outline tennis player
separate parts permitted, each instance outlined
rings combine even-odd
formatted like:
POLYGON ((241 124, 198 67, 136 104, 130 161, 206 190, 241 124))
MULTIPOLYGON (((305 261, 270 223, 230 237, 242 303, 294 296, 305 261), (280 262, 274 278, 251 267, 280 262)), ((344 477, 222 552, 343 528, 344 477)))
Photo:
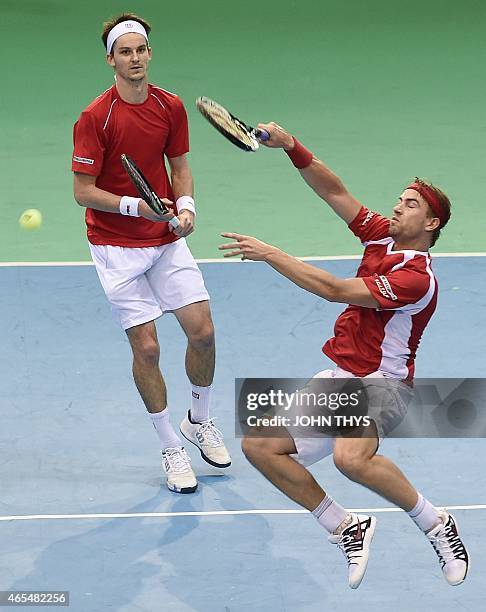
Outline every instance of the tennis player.
POLYGON ((133 354, 133 377, 160 440, 168 489, 181 493, 190 493, 196 490, 197 482, 181 440, 170 422, 166 388, 159 366, 160 349, 154 320, 166 312, 173 312, 187 337, 186 372, 192 386, 189 412, 180 425, 182 435, 200 449, 201 456, 214 467, 227 468, 231 461, 221 433, 215 426, 209 412, 215 361, 214 333, 207 293, 201 273, 186 243, 185 237, 193 232, 196 212, 193 196, 193 180, 187 157, 189 145, 187 116, 181 99, 175 94, 148 83, 148 66, 153 54, 148 38, 151 28, 145 20, 130 12, 104 23, 102 37, 108 65, 114 69, 115 84, 95 99, 81 114, 74 127, 74 151, 72 159, 75 199, 86 211, 87 234, 93 261, 116 320, 126 332, 133 354), (173 212, 159 217, 139 198, 119 159, 123 152, 133 158, 155 190, 173 212), (176 214, 181 224, 174 231, 168 222, 176 214), (170 168, 169 179, 164 157, 170 168))
MULTIPOLYGON (((418 178, 402 192, 389 219, 366 208, 351 195, 337 176, 298 141, 275 123, 258 125, 270 133, 269 147, 283 148, 308 185, 347 223, 350 230, 362 241, 365 251, 355 279, 340 279, 325 271, 314 267, 252 237, 231 233, 222 235, 237 241, 220 246, 230 256, 265 262, 300 287, 329 301, 349 304, 336 321, 333 337, 324 344, 323 351, 337 365, 334 369, 321 372, 316 377, 331 378, 361 377, 384 378, 394 384, 387 386, 388 402, 399 406, 413 379, 415 355, 422 335, 436 307, 438 287, 432 270, 429 252, 450 217, 450 202, 441 190, 418 178)), ((407 512, 435 549, 445 578, 450 585, 457 585, 464 581, 468 570, 469 556, 458 534, 456 520, 449 512, 436 508, 414 488, 397 466, 377 452, 383 434, 383 423, 372 421, 371 428, 363 437, 303 437, 298 428, 282 428, 277 437, 246 437, 243 441, 243 450, 249 461, 286 495, 312 512, 318 521, 329 533, 329 540, 341 549, 347 559, 349 586, 357 589, 364 575, 376 522, 376 517, 349 513, 324 491, 305 467, 332 453, 337 469, 350 479, 372 490, 407 512)))

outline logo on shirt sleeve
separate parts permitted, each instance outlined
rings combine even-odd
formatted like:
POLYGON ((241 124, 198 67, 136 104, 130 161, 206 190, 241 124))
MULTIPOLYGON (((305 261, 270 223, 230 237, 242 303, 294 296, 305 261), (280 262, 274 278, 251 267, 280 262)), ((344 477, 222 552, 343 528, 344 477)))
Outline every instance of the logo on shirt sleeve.
POLYGON ((374 215, 375 217, 375 212, 369 210, 366 216, 361 225, 361 227, 363 227, 371 220, 374 215))
POLYGON ((386 276, 380 275, 382 276, 375 276, 374 280, 381 294, 385 297, 394 301, 398 299, 394 293, 388 280, 386 276))
POLYGON ((80 163, 82 163, 92 165, 94 164, 94 160, 89 158, 81 157, 74 155, 73 157, 73 161, 80 163))

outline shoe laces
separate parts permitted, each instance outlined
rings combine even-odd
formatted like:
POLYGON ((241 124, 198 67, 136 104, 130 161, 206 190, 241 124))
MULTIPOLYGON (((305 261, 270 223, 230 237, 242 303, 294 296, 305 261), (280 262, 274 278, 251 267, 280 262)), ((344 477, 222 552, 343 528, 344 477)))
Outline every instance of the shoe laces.
POLYGON ((438 532, 436 535, 429 535, 429 539, 437 554, 442 567, 447 563, 454 560, 466 560, 466 550, 458 534, 453 521, 449 520, 438 532))
POLYGON ((347 560, 348 566, 353 563, 355 558, 361 557, 362 547, 362 540, 355 540, 351 535, 341 536, 341 539, 336 543, 338 547, 342 552, 347 560))
POLYGON ((172 448, 168 448, 164 451, 163 455, 168 467, 168 471, 179 473, 182 473, 186 471, 190 468, 190 459, 183 447, 176 447, 172 448))
POLYGON ((214 423, 214 419, 210 419, 199 426, 198 430, 205 438, 210 445, 210 446, 215 447, 221 446, 223 443, 223 435, 221 431, 215 427, 214 423))
POLYGON ((365 529, 361 528, 361 523, 359 523, 361 537, 356 538, 355 535, 350 534, 352 529, 354 533, 358 533, 357 528, 357 524, 353 521, 350 525, 346 527, 340 535, 340 538, 335 543, 344 555, 347 561, 348 565, 355 562, 354 559, 360 557, 362 553, 365 529))

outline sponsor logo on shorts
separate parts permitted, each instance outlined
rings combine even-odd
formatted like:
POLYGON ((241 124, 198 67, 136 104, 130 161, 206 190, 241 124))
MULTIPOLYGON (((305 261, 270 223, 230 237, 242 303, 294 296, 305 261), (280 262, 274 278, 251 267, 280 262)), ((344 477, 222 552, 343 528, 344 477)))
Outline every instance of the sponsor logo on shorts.
POLYGON ((375 217, 375 212, 371 211, 369 211, 363 221, 361 226, 363 227, 371 220, 374 215, 375 217))
POLYGON ((200 399, 200 395, 197 393, 193 391, 192 392, 192 397, 199 400, 200 399))
POLYGON ((81 157, 74 155, 73 158, 73 160, 79 163, 82 163, 92 165, 94 164, 94 160, 89 158, 81 157))
POLYGON ((394 293, 388 280, 385 276, 381 275, 374 278, 376 284, 381 294, 385 297, 394 301, 398 299, 394 293))

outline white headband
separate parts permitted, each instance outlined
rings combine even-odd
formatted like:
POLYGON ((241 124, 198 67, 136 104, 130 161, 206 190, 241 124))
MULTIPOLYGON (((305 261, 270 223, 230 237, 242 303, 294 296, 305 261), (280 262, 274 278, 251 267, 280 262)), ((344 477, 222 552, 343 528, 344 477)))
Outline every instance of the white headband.
POLYGON ((140 34, 146 38, 148 44, 148 38, 147 33, 145 29, 139 22, 133 20, 130 20, 119 23, 111 29, 108 35, 107 42, 107 53, 110 54, 111 53, 114 42, 121 36, 128 33, 136 33, 140 34))

